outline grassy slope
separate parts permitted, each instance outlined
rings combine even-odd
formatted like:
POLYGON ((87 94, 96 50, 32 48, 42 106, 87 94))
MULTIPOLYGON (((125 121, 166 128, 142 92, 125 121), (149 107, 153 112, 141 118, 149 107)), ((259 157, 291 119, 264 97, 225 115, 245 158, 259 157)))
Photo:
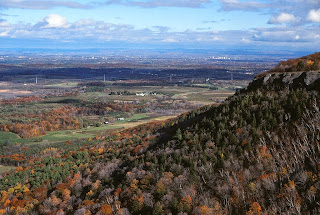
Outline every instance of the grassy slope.
POLYGON ((123 121, 117 121, 114 123, 108 125, 104 125, 100 127, 91 127, 87 129, 68 130, 48 132, 47 134, 43 136, 24 139, 21 138, 17 135, 11 132, 0 132, 0 144, 3 144, 7 141, 12 144, 15 143, 24 143, 28 145, 34 145, 46 142, 53 143, 57 142, 61 142, 69 140, 85 139, 92 138, 96 136, 105 135, 114 130, 116 130, 128 128, 143 124, 152 121, 164 120, 172 117, 165 116, 153 118, 144 113, 136 114, 131 117, 126 119, 123 121))

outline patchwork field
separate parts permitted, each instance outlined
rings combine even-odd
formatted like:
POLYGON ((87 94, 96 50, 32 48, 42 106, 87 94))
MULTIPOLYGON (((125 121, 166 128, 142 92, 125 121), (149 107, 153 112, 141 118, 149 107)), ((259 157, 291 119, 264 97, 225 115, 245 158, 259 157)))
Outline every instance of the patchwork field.
POLYGON ((164 120, 204 105, 218 104, 229 96, 234 94, 236 87, 244 87, 247 83, 246 81, 222 82, 182 85, 176 84, 152 86, 136 83, 136 85, 109 81, 103 82, 93 82, 61 81, 56 83, 38 84, 15 84, 1 83, 0 88, 0 118, 0 144, 20 144, 28 146, 35 146, 39 144, 63 142, 100 137, 105 137, 113 131, 131 127, 156 120, 164 120), (20 96, 26 91, 34 96, 16 97, 18 94, 9 99, 5 99, 11 92, 20 92, 20 96))

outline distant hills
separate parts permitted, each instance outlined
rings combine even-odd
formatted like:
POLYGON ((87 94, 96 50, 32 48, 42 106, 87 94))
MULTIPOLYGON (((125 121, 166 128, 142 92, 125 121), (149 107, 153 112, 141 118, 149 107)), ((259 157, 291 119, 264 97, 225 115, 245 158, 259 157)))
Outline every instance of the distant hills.
POLYGON ((320 214, 320 120, 319 73, 307 74, 305 71, 317 64, 320 54, 316 54, 280 63, 274 71, 278 74, 267 73, 258 77, 245 89, 235 95, 230 97, 220 106, 206 106, 165 122, 154 122, 117 133, 106 138, 87 141, 54 145, 49 147, 24 149, 21 153, 13 153, 10 147, 2 145, 3 154, 0 160, 2 164, 18 166, 15 170, 0 179, 1 199, 0 213, 62 214, 221 214, 320 214), (287 74, 288 68, 297 69, 297 75, 287 74), (303 69, 298 69, 299 62, 303 62, 303 69))

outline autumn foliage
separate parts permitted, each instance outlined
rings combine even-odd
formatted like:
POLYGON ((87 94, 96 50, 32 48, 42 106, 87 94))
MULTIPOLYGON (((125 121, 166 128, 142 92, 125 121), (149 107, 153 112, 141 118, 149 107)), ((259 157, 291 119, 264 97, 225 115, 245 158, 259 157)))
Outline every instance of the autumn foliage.
MULTIPOLYGON (((81 140, 74 142, 62 143, 19 149, 3 146, 0 158, 1 165, 15 166, 11 170, 3 173, 0 179, 0 214, 151 214, 213 214, 236 214, 245 215, 280 214, 317 214, 320 210, 319 204, 320 194, 319 188, 320 180, 320 105, 319 92, 315 90, 287 88, 280 92, 270 89, 262 94, 260 90, 239 93, 218 106, 206 106, 163 122, 154 122, 128 129, 114 132, 103 137, 81 140)), ((53 111, 49 118, 56 119, 64 119, 64 126, 74 126, 73 109, 68 110, 61 106, 61 109, 53 111)), ((11 129, 10 125, 2 128, 11 129)), ((53 128, 56 121, 52 119, 53 128)))

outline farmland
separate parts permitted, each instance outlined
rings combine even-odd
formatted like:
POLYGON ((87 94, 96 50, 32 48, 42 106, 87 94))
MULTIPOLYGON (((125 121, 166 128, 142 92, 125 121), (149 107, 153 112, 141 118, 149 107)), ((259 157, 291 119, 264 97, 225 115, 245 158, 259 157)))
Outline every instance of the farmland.
POLYGON ((0 127, 0 144, 19 144, 25 146, 34 146, 53 143, 105 137, 112 132, 146 123, 156 120, 167 119, 199 107, 205 105, 217 104, 233 94, 237 88, 244 87, 248 82, 244 80, 232 81, 219 81, 215 82, 187 84, 175 83, 158 83, 141 80, 131 81, 107 81, 103 82, 91 81, 82 82, 71 80, 57 80, 53 83, 25 84, 10 82, 1 84, 0 90, 7 93, 2 94, 0 113, 1 118, 0 127), (19 92, 30 92, 23 95, 19 92))

